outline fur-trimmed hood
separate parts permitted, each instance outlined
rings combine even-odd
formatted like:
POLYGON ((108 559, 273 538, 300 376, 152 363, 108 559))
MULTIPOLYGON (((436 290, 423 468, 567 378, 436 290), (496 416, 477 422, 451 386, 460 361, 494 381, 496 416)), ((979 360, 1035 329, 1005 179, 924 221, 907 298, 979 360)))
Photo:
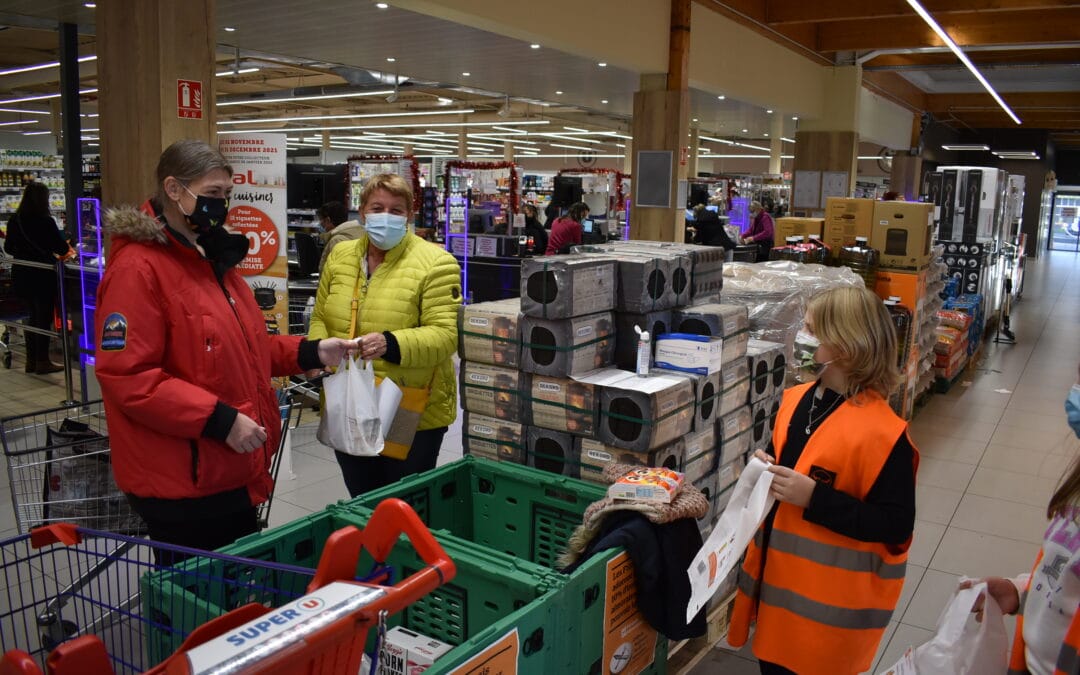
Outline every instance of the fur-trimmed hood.
POLYGON ((128 206, 108 209, 105 214, 104 221, 104 226, 107 233, 114 238, 114 246, 117 238, 123 238, 133 242, 166 244, 168 240, 165 230, 165 224, 152 215, 152 208, 147 205, 140 209, 128 206))

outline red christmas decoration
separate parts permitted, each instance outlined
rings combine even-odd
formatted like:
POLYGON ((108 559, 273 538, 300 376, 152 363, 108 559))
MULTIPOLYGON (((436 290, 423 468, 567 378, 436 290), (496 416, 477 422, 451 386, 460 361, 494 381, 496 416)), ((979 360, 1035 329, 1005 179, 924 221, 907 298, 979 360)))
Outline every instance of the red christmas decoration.
POLYGON ((511 214, 519 213, 519 167, 512 162, 472 162, 457 160, 453 160, 446 163, 444 177, 444 202, 450 195, 451 169, 482 170, 510 170, 510 210, 511 214))
POLYGON ((615 182, 615 199, 614 210, 617 211, 624 207, 624 201, 625 197, 622 185, 624 179, 630 179, 632 174, 627 174, 615 169, 605 168, 580 168, 576 169, 562 169, 555 175, 560 176, 566 174, 583 174, 606 175, 613 175, 615 182))

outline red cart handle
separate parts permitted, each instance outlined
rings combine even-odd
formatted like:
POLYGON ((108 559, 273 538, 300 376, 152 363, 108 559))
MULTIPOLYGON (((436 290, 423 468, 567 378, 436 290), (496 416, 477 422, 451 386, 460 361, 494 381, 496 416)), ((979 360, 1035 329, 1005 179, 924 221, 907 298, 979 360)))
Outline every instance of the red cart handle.
POLYGON ((353 579, 361 550, 366 549, 379 564, 385 562, 401 534, 405 534, 420 556, 430 566, 394 585, 395 595, 400 596, 400 606, 386 607, 391 614, 453 579, 456 574, 456 566, 412 508, 402 500, 393 498, 383 501, 377 505, 370 520, 362 531, 352 526, 336 531, 328 538, 315 575, 306 591, 311 592, 333 581, 353 579))

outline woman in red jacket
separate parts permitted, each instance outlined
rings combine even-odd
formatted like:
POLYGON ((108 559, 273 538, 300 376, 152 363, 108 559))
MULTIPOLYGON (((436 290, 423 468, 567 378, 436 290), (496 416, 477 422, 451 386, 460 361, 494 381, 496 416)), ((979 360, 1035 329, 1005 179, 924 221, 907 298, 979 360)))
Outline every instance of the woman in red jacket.
POLYGON ((163 151, 157 167, 158 194, 140 209, 113 209, 105 216, 112 244, 108 265, 98 292, 96 368, 108 421, 114 475, 118 485, 147 524, 151 539, 208 550, 218 548, 257 530, 256 505, 266 500, 274 487, 268 470, 280 436, 280 412, 270 379, 336 364, 356 344, 336 338, 317 341, 267 334, 264 318, 246 282, 233 267, 248 253, 247 239, 224 229, 233 171, 220 152, 201 141, 182 139, 163 151))
POLYGON ((553 223, 545 255, 553 255, 569 252, 569 247, 582 244, 583 228, 582 221, 588 218, 590 211, 588 205, 583 202, 579 202, 571 205, 567 216, 560 217, 553 223))

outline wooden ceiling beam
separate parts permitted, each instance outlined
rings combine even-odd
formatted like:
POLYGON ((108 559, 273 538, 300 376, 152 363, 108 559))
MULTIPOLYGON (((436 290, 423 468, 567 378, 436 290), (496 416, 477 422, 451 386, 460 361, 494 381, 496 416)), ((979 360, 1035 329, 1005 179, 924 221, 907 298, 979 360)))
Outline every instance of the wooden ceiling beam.
MULTIPOLYGON (((1080 92, 1066 92, 1038 93, 1028 92, 1010 93, 1000 92, 1001 96, 1018 114, 1027 111, 1033 112, 1069 110, 1080 111, 1080 92)), ((926 94, 926 109, 935 113, 940 112, 955 111, 959 113, 967 111, 1000 111, 999 106, 988 93, 972 93, 970 94, 926 94)))
POLYGON ((817 28, 814 24, 769 27, 765 22, 765 0, 694 0, 694 2, 719 14, 773 41, 823 65, 833 65, 832 61, 818 53, 816 48, 817 38, 817 28))
POLYGON ((1018 128, 1004 112, 995 113, 991 111, 981 112, 969 112, 965 111, 951 113, 937 118, 942 122, 959 127, 986 128, 1071 130, 1080 128, 1080 111, 1045 114, 1032 113, 1021 115, 1024 124, 1018 128))
MULTIPOLYGON (((803 0, 765 0, 764 21, 772 26, 799 23, 877 19, 911 16, 913 11, 904 0, 817 0, 810 2, 803 0)), ((1076 4, 1067 0, 922 0, 923 5, 933 16, 972 12, 1002 13, 1020 10, 1039 10, 1065 8, 1076 4)))
MULTIPOLYGON (((989 51, 971 51, 966 54, 977 66, 1002 64, 1033 63, 1048 64, 1071 63, 1080 63, 1080 48, 1056 48, 1052 49, 1036 49, 989 51)), ((884 54, 864 63, 864 68, 885 67, 906 67, 917 68, 921 66, 952 66, 961 67, 955 55, 948 51, 944 52, 900 54, 884 54)))
MULTIPOLYGON (((936 18, 946 31, 960 46, 977 45, 1045 44, 1076 42, 1077 28, 1080 23, 1080 5, 1062 9, 1017 11, 1004 15, 997 12, 946 14, 936 18)), ((860 51, 913 48, 944 45, 931 28, 918 16, 913 15, 883 20, 844 21, 824 23, 817 26, 817 41, 815 46, 818 52, 860 51)))
POLYGON ((879 72, 864 72, 862 78, 863 86, 913 111, 920 112, 927 108, 927 94, 899 74, 891 72, 877 71, 879 72))

